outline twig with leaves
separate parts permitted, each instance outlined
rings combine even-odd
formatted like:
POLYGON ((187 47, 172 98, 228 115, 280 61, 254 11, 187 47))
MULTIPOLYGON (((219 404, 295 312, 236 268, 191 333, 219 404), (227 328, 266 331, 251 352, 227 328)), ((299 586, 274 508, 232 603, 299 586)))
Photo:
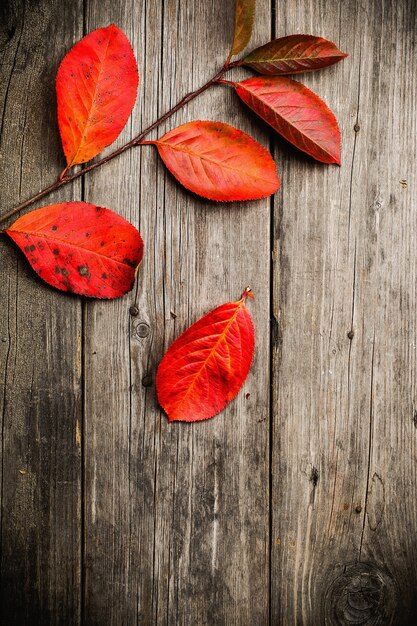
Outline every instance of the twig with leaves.
MULTIPOLYGON (((163 161, 176 179, 188 190, 214 201, 256 200, 275 193, 280 185, 274 161, 266 149, 243 131, 218 121, 192 121, 173 129, 157 140, 146 140, 147 135, 193 99, 216 84, 230 85, 244 103, 288 141, 318 161, 340 164, 340 134, 336 118, 324 102, 306 86, 286 75, 315 70, 334 64, 347 56, 328 40, 310 35, 292 35, 274 40, 231 62, 250 42, 255 12, 255 0, 236 0, 234 41, 223 67, 203 86, 187 95, 171 109, 126 144, 101 159, 86 165, 117 138, 127 122, 135 103, 139 79, 137 64, 132 48, 125 34, 114 24, 91 32, 75 45, 62 61, 57 74, 58 123, 67 165, 54 183, 0 216, 1 223, 51 193, 100 167, 133 147, 155 145, 163 161), (250 68, 260 75, 236 82, 225 78, 226 73, 240 66, 250 68), (72 167, 85 166, 74 173, 72 167)), ((66 202, 40 208, 20 217, 4 231, 20 248, 33 268, 43 280, 57 289, 95 298, 108 299, 120 296, 132 289, 143 252, 143 241, 136 228, 111 210, 83 202, 66 202)), ((169 349, 158 370, 157 383, 158 397, 170 420, 196 421, 214 416, 235 396, 247 376, 252 358, 254 341, 253 323, 244 303, 251 290, 247 288, 239 301, 220 306, 190 327, 169 349)))

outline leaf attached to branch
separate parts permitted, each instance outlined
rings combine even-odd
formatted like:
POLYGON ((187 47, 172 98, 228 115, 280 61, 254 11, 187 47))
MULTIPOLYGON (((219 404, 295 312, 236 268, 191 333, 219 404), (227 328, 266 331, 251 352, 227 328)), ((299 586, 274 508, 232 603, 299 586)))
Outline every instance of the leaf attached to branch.
POLYGON ((68 202, 48 206, 35 210, 19 218, 6 232, 24 253, 32 267, 42 279, 52 286, 60 290, 103 299, 115 298, 124 294, 132 289, 137 268, 143 256, 143 241, 137 229, 122 217, 108 209, 84 202, 68 202))
POLYGON ((235 84, 236 91, 240 98, 258 115, 291 143, 317 160, 326 163, 335 163, 340 165, 340 132, 335 116, 323 101, 313 92, 297 81, 284 77, 265 77, 261 76, 248 79, 235 84))
POLYGON ((266 149, 247 134, 225 123, 206 121, 195 121, 180 126, 164 135, 161 139, 144 143, 155 144, 163 161, 178 181, 188 189, 208 199, 220 201, 252 200, 272 195, 279 187, 279 181, 276 172, 276 166, 270 154, 266 149))
POLYGON ((237 394, 248 374, 252 359, 254 347, 254 330, 252 320, 244 302, 251 290, 247 289, 240 301, 224 304, 211 311, 185 331, 170 347, 159 366, 156 379, 157 395, 160 404, 167 414, 169 421, 184 421, 191 422, 209 419, 221 411, 237 394))
POLYGON ((126 36, 119 28, 113 25, 93 31, 76 44, 64 58, 57 73, 56 85, 58 108, 58 121, 63 147, 67 162, 67 168, 90 160, 116 139, 128 120, 136 99, 138 83, 138 69, 132 48, 126 36))
POLYGON ((310 35, 299 35, 295 34, 274 40, 254 50, 244 58, 243 64, 249 66, 260 74, 269 75, 280 75, 314 71, 331 65, 340 61, 348 55, 340 51, 334 43, 323 38, 310 35))
POLYGON ((230 57, 239 54, 248 44, 251 38, 255 13, 256 0, 236 0, 235 13, 234 38, 230 53, 230 57))

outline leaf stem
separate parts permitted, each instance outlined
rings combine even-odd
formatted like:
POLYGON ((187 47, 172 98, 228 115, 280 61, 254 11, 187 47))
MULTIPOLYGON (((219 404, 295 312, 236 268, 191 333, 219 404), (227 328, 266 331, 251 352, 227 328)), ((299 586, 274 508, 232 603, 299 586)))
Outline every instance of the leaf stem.
POLYGON ((66 166, 61 173, 60 172, 59 179, 57 180, 62 181, 64 179, 65 175, 69 169, 69 166, 66 166))
POLYGON ((30 206, 39 200, 57 190, 63 186, 74 181, 88 173, 98 168, 130 149, 141 144, 147 135, 192 100, 201 94, 215 84, 220 82, 226 71, 235 67, 237 62, 234 62, 222 68, 216 75, 195 91, 189 93, 184 97, 174 106, 133 139, 113 152, 78 171, 70 175, 66 175, 68 167, 64 169, 59 176, 58 180, 32 197, 26 200, 0 216, 0 223, 5 221, 20 211, 30 206))
POLYGON ((248 285, 245 290, 241 298, 241 302, 245 302, 245 301, 248 296, 253 299, 255 299, 255 297, 253 293, 251 288, 248 285))
POLYGON ((234 87, 235 85, 236 84, 232 81, 227 80, 225 79, 219 78, 216 82, 218 83, 216 84, 221 84, 230 85, 234 87))
POLYGON ((228 64, 227 69, 228 70, 233 69, 233 68, 242 66, 244 62, 244 61, 243 57, 242 59, 239 59, 228 64))

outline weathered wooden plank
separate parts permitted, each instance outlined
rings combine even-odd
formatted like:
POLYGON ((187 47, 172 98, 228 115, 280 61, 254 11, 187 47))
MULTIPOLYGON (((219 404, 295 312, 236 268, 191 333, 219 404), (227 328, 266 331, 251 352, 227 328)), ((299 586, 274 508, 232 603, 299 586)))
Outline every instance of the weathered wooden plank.
MULTIPOLYGON (((395 6, 388 2, 315 3, 295 0, 277 10, 277 34, 307 31, 327 35, 352 55, 345 63, 318 74, 300 77, 321 94, 338 114, 344 139, 343 169, 313 164, 287 146, 277 149, 284 189, 276 198, 274 242, 274 449, 271 623, 349 623, 360 618, 366 623, 411 623, 415 604, 415 530, 416 305, 416 219, 411 200, 415 177, 415 7, 411 0, 395 6)), ((123 157, 86 180, 86 198, 120 211, 139 226, 148 247, 135 294, 112 303, 85 305, 85 594, 85 624, 263 624, 268 622, 268 412, 269 202, 228 207, 200 201, 178 188, 149 147, 123 157), (153 383, 156 365, 169 342, 210 307, 236 296, 250 282, 258 298, 250 305, 257 327, 257 356, 245 390, 224 414, 203 425, 169 424, 157 408, 153 383)), ((76 419, 80 417, 80 362, 76 352, 82 323, 79 300, 55 293, 37 281, 9 243, 0 247, 2 280, 0 350, 4 393, 0 398, 2 414, 2 498, 1 617, 7 624, 80 622, 80 450, 76 443, 76 419)), ((1 210, 50 182, 62 164, 54 111, 53 77, 60 58, 82 33, 82 5, 43 3, 6 5, 0 30, 2 131, 1 136, 1 210)), ((223 59, 233 19, 230 7, 178 3, 106 4, 88 0, 85 30, 115 21, 128 33, 138 54, 142 78, 141 99, 122 142, 215 72, 223 59)), ((233 94, 219 88, 197 101, 164 128, 196 117, 228 120, 247 131, 254 128, 242 106, 232 107, 233 94)), ((256 42, 269 39, 269 7, 259 2, 256 42)), ((80 196, 79 186, 55 196, 62 199, 80 196)), ((255 135, 265 139, 260 125, 255 135)))
MULTIPOLYGON (((76 421, 81 419, 79 350, 81 335, 81 309, 79 300, 54 291, 39 281, 20 254, 3 236, 0 245, 0 378, 2 382, 0 409, 2 417, 1 477, 1 623, 19 625, 80 623, 80 449, 76 442, 76 421)), ((56 122, 55 75, 59 61, 82 31, 82 2, 63 3, 43 1, 37 2, 2 2, 0 28, 0 108, 1 112, 0 185, 1 211, 5 211, 52 182, 64 165, 56 122)), ((70 199, 80 193, 79 184, 47 200, 70 199)))
MULTIPOLYGON (((145 241, 145 259, 139 272, 136 292, 114 303, 89 303, 86 309, 85 347, 86 405, 85 621, 92 624, 262 624, 268 620, 269 343, 268 338, 269 296, 269 233, 270 213, 268 201, 228 206, 201 201, 178 187, 164 169, 153 150, 149 147, 130 153, 86 181, 86 199, 111 206, 139 226, 145 241), (239 398, 220 416, 202 425, 170 424, 156 405, 154 382, 156 368, 165 348, 180 332, 215 305, 238 297, 248 283, 254 288, 258 300, 250 307, 257 327, 257 351, 251 374, 239 398)), ((133 42, 139 60, 141 81, 139 101, 131 122, 119 141, 124 141, 176 103, 187 92, 201 85, 221 67, 230 46, 234 3, 116 2, 109 3, 87 0, 87 31, 111 20, 123 28, 133 42)), ((193 119, 217 119, 231 122, 265 141, 266 137, 227 88, 215 88, 161 128, 160 133, 178 123, 193 119)), ((270 2, 259 1, 256 44, 270 39, 270 2)))
POLYGON ((272 568, 272 624, 411 623, 416 607, 416 489, 415 470, 416 448, 416 213, 412 195, 416 180, 416 49, 416 6, 413 1, 335 2, 297 0, 277 4, 277 36, 294 32, 312 32, 332 38, 351 56, 341 65, 301 78, 325 98, 340 120, 343 139, 343 168, 316 165, 285 146, 277 151, 284 164, 283 189, 275 210, 274 316, 276 320, 273 397, 274 414, 272 568))

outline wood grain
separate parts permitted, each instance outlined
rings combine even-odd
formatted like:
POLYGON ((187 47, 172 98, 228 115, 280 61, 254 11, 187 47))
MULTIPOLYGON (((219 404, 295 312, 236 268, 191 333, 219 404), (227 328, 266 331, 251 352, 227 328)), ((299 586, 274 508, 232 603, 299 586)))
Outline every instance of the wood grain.
MULTIPOLYGON (((276 36, 307 32, 332 39, 350 57, 339 65, 296 77, 326 100, 340 122, 343 147, 341 168, 312 162, 258 123, 227 86, 214 87, 152 134, 152 139, 193 118, 227 121, 274 148, 282 187, 273 200, 225 205, 202 200, 178 186, 151 146, 131 150, 46 201, 83 199, 115 209, 138 227, 145 241, 145 255, 133 293, 113 302, 84 301, 54 291, 39 281, 13 246, 3 238, 0 243, 0 318, 1 504, 0 623, 16 625, 225 625, 412 624, 417 607, 416 490, 417 433, 416 248, 416 8, 414 0, 345 0, 291 0, 287 3, 258 0, 253 48, 276 36), (219 416, 203 424, 169 424, 156 402, 154 378, 162 354, 176 336, 215 305, 237 298, 248 284, 257 297, 248 304, 256 326, 256 354, 250 375, 237 399, 219 416)), ((217 72, 231 47, 234 2, 85 0, 9 0, 0 7, 0 211, 4 211, 54 180, 65 164, 56 123, 54 78, 60 59, 84 33, 113 21, 127 33, 137 55, 141 79, 137 106, 116 145, 121 145, 217 72)), ((236 78, 250 75, 246 70, 233 70, 236 78)))
MULTIPOLYGON (((227 205, 204 201, 182 189, 164 168, 155 150, 148 146, 115 163, 110 175, 104 169, 86 181, 86 199, 113 205, 138 226, 145 241, 145 254, 135 294, 110 304, 91 303, 87 305, 85 334, 86 408, 86 623, 131 624, 237 624, 262 623, 268 613, 269 540, 268 525, 269 295, 269 201, 227 205), (154 380, 156 368, 164 350, 184 329, 217 304, 238 298, 249 283, 258 297, 251 308, 258 331, 255 367, 239 397, 221 416, 196 427, 169 424, 156 403, 154 380), (129 315, 130 306, 137 306, 137 315, 129 315)), ((139 100, 130 125, 121 140, 128 139, 171 107, 189 91, 200 86, 219 70, 228 53, 234 18, 227 3, 112 3, 111 15, 101 1, 88 2, 87 31, 110 19, 125 30, 137 53, 141 78, 139 100)), ((247 131, 253 126, 230 89, 220 86, 205 94, 161 127, 155 137, 180 124, 195 119, 223 120, 247 131)), ((269 2, 258 3, 262 15, 254 40, 259 44, 270 37, 269 2)), ((266 135, 255 128, 250 131, 265 143, 266 135)))
MULTIPOLYGON (((81 556, 80 552, 81 454, 76 440, 77 424, 81 424, 81 308, 79 300, 56 292, 41 282, 12 244, 2 236, 0 243, 0 378, 2 382, 0 410, 2 416, 1 479, 1 588, 0 623, 19 625, 79 624, 81 604, 80 586, 81 556)), ((3 4, 0 30, 1 96, 0 190, 1 210, 5 211, 55 180, 64 162, 57 131, 54 80, 59 61, 76 38, 81 35, 79 16, 82 11, 81 2, 65 3, 41 1, 36 3, 22 1, 3 4)), ((58 194, 61 201, 76 198, 81 187, 77 185, 58 194)), ((47 199, 51 202, 59 200, 56 194, 47 199)))
POLYGON ((273 303, 276 323, 273 394, 274 420, 273 445, 272 624, 408 624, 415 614, 416 544, 413 537, 416 526, 416 417, 416 214, 412 191, 416 183, 415 47, 416 9, 414 2, 313 2, 295 0, 281 7, 276 22, 277 35, 306 31, 328 37, 351 56, 342 64, 302 79, 325 99, 340 121, 343 143, 342 168, 323 168, 278 144, 277 158, 285 161, 282 189, 275 206, 273 303))

